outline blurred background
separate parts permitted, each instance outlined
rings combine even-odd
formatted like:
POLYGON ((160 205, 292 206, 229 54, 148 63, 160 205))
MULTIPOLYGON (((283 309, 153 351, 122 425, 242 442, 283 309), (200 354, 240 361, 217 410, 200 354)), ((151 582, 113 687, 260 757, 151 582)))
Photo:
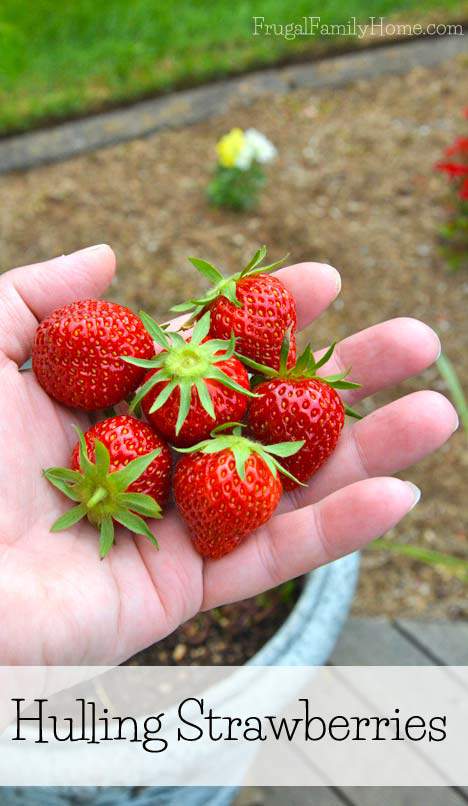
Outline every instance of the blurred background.
MULTIPOLYGON (((457 138, 467 135, 466 98, 468 56, 465 52, 432 68, 416 64, 404 75, 379 75, 321 90, 296 89, 282 95, 271 92, 247 107, 240 105, 206 121, 83 154, 66 161, 1 175, 0 271, 96 243, 109 242, 117 254, 118 275, 109 295, 112 299, 166 319, 169 307, 201 290, 203 284, 186 260, 187 254, 202 257, 233 272, 264 242, 273 261, 289 251, 291 261, 320 260, 338 267, 343 277, 343 294, 304 336, 317 348, 388 317, 415 316, 434 326, 460 379, 466 376, 468 345, 466 323, 468 276, 462 264, 454 271, 447 227, 460 218, 456 247, 458 257, 466 257, 466 205, 457 195, 460 188, 434 167, 457 138), (215 141, 234 126, 260 129, 278 149, 277 160, 267 168, 267 182, 257 207, 245 214, 210 207, 205 194, 216 162, 215 141)), ((265 22, 285 25, 316 13, 327 26, 383 16, 387 22, 452 23, 468 19, 467 0, 352 0, 326 0, 315 10, 310 3, 279 0, 204 3, 181 0, 175 5, 146 0, 76 0, 72 4, 38 0, 33 5, 3 0, 0 9, 0 134, 5 138, 123 104, 265 66, 323 58, 386 43, 369 36, 253 36, 252 16, 264 16, 265 22)), ((404 476, 422 487, 422 502, 388 538, 398 547, 420 547, 428 563, 395 551, 367 549, 354 613, 468 618, 468 545, 466 533, 466 436, 461 428, 446 447, 404 476), (448 564, 433 552, 441 552, 459 560, 448 564)), ((435 366, 422 376, 362 404, 362 414, 409 391, 429 387, 450 394, 446 379, 435 366)))

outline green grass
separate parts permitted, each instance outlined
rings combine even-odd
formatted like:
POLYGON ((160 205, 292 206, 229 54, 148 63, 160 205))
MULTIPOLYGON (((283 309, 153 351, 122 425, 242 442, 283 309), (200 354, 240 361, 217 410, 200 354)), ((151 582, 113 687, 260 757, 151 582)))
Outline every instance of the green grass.
POLYGON ((320 15, 322 24, 341 24, 354 16, 365 22, 370 16, 409 15, 417 22, 442 5, 442 11, 435 12, 437 20, 449 20, 468 12, 468 0, 324 0, 319 6, 306 0, 264 0, 240 0, 236 3, 225 0, 178 0, 174 3, 150 0, 42 0, 0 0, 0 133, 29 128, 42 122, 85 113, 105 106, 240 71, 250 67, 269 64, 289 56, 312 51, 318 42, 309 37, 288 41, 280 37, 252 37, 252 15, 264 16, 267 22, 283 23, 299 21, 302 16, 320 15))
POLYGON ((468 433, 468 405, 461 383, 454 366, 445 354, 442 353, 437 361, 437 365, 440 373, 447 385, 454 404, 459 416, 462 427, 468 433))
POLYGON ((382 550, 401 555, 433 567, 437 569, 443 569, 465 582, 468 582, 468 560, 452 555, 424 548, 424 547, 407 544, 402 544, 383 538, 373 542, 369 547, 373 550, 378 551, 382 550))

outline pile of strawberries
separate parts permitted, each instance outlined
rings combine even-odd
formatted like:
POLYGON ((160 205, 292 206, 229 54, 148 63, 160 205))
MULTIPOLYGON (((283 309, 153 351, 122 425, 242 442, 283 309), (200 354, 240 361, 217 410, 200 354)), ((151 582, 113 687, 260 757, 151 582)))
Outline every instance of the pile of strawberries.
POLYGON ((279 264, 262 265, 267 251, 263 246, 241 272, 227 278, 208 262, 193 258, 191 262, 213 286, 205 295, 172 309, 186 314, 180 327, 160 326, 144 312, 139 317, 122 305, 94 299, 75 302, 55 311, 38 326, 31 361, 38 382, 51 397, 67 406, 101 413, 103 418, 79 437, 67 468, 52 467, 43 472, 47 479, 75 504, 51 526, 52 531, 64 530, 85 517, 100 531, 100 554, 103 558, 114 543, 115 522, 158 545, 146 519, 160 518, 172 488, 177 507, 188 527, 196 549, 203 557, 218 558, 232 550, 251 532, 271 518, 283 491, 307 482, 334 450, 348 412, 336 390, 358 386, 345 379, 346 373, 323 379, 318 373, 333 353, 333 346, 316 362, 309 346, 296 361, 296 312, 294 299, 278 278, 267 273, 279 264), (170 445, 182 454, 173 471, 170 445), (126 401, 126 413, 117 415, 112 407, 126 401))

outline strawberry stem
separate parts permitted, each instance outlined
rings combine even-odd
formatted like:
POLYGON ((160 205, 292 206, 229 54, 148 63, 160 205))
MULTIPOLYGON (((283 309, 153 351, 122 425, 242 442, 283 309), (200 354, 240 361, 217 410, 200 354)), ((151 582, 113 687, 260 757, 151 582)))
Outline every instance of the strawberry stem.
POLYGON ((141 493, 128 493, 128 488, 141 476, 160 453, 160 449, 156 449, 131 461, 120 470, 110 472, 110 458, 109 451, 101 441, 95 439, 95 463, 89 459, 86 442, 83 433, 76 427, 79 440, 79 455, 80 471, 74 471, 68 468, 53 467, 44 471, 44 475, 52 485, 77 504, 57 519, 51 527, 52 532, 62 531, 71 527, 84 517, 100 531, 100 553, 101 559, 107 554, 114 542, 114 520, 138 534, 144 534, 157 548, 157 541, 142 517, 161 518, 161 507, 151 496, 141 493))
MULTIPOLYGON (((284 334, 280 355, 280 365, 279 370, 260 364, 236 351, 235 356, 250 369, 254 370, 257 374, 268 378, 301 379, 315 379, 324 383, 335 389, 355 389, 360 388, 360 384, 347 380, 350 368, 341 373, 325 377, 318 375, 317 370, 327 363, 333 354, 336 344, 335 342, 328 348, 320 360, 316 361, 310 346, 308 344, 292 368, 287 369, 287 359, 289 355, 290 335, 289 331, 284 334)), ((357 416, 354 412, 351 416, 357 416)))
POLYGON ((242 436, 241 430, 245 425, 238 423, 227 423, 214 429, 211 433, 210 438, 188 448, 175 448, 179 453, 187 453, 200 452, 210 454, 219 452, 223 450, 230 450, 234 458, 237 472, 241 480, 245 480, 245 465, 249 456, 254 453, 260 456, 272 474, 275 475, 277 471, 286 476, 301 486, 306 486, 281 465, 276 457, 289 457, 298 452, 305 445, 304 440, 278 443, 270 445, 265 445, 242 436), (231 434, 225 434, 224 431, 229 428, 233 429, 231 434))
POLYGON ((121 356, 123 361, 156 370, 138 390, 130 405, 130 411, 134 410, 155 385, 164 381, 164 385, 151 406, 150 413, 154 413, 165 404, 174 391, 179 388, 180 400, 175 433, 179 434, 189 412, 193 390, 196 390, 201 405, 211 418, 216 419, 208 382, 214 380, 238 393, 251 397, 256 397, 255 393, 239 384, 219 368, 218 364, 227 361, 235 354, 235 338, 233 334, 228 341, 217 339, 208 339, 210 324, 210 314, 208 310, 196 323, 190 340, 186 341, 179 332, 163 331, 157 323, 144 313, 140 314, 143 323, 152 337, 162 349, 153 359, 138 359, 128 356, 121 356))
POLYGON ((98 487, 87 503, 88 508, 91 509, 94 507, 108 496, 107 490, 102 487, 98 487))
POLYGON ((238 300, 236 292, 237 282, 242 279, 272 271, 277 268, 283 263, 287 256, 268 265, 261 265, 267 254, 266 246, 262 246, 242 270, 226 278, 219 269, 206 261, 196 258, 190 257, 189 260, 192 264, 213 286, 200 298, 193 298, 184 303, 172 307, 172 312, 191 312, 190 322, 200 315, 207 306, 220 296, 225 296, 235 307, 242 307, 242 303, 238 300))

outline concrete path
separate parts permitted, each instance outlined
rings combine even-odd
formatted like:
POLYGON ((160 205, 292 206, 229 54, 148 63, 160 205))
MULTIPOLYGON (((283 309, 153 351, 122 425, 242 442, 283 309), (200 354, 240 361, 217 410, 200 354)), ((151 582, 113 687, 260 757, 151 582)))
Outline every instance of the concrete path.
POLYGON ((138 103, 131 106, 29 133, 0 140, 0 173, 30 168, 45 163, 63 160, 83 152, 135 138, 147 136, 161 129, 186 126, 225 112, 234 107, 249 105, 258 99, 272 93, 284 93, 297 88, 317 89, 338 87, 359 79, 367 79, 386 74, 404 73, 417 66, 431 67, 468 51, 468 39, 463 35, 452 35, 444 37, 419 39, 325 59, 311 63, 262 71, 138 103))
MULTIPOLYGON (((334 651, 330 663, 336 665, 468 665, 468 624, 459 622, 429 622, 401 619, 394 622, 384 618, 356 618, 349 621, 334 651)), ((329 788, 244 788, 234 806, 466 806, 468 802, 468 788, 377 788, 373 787, 329 788)))

